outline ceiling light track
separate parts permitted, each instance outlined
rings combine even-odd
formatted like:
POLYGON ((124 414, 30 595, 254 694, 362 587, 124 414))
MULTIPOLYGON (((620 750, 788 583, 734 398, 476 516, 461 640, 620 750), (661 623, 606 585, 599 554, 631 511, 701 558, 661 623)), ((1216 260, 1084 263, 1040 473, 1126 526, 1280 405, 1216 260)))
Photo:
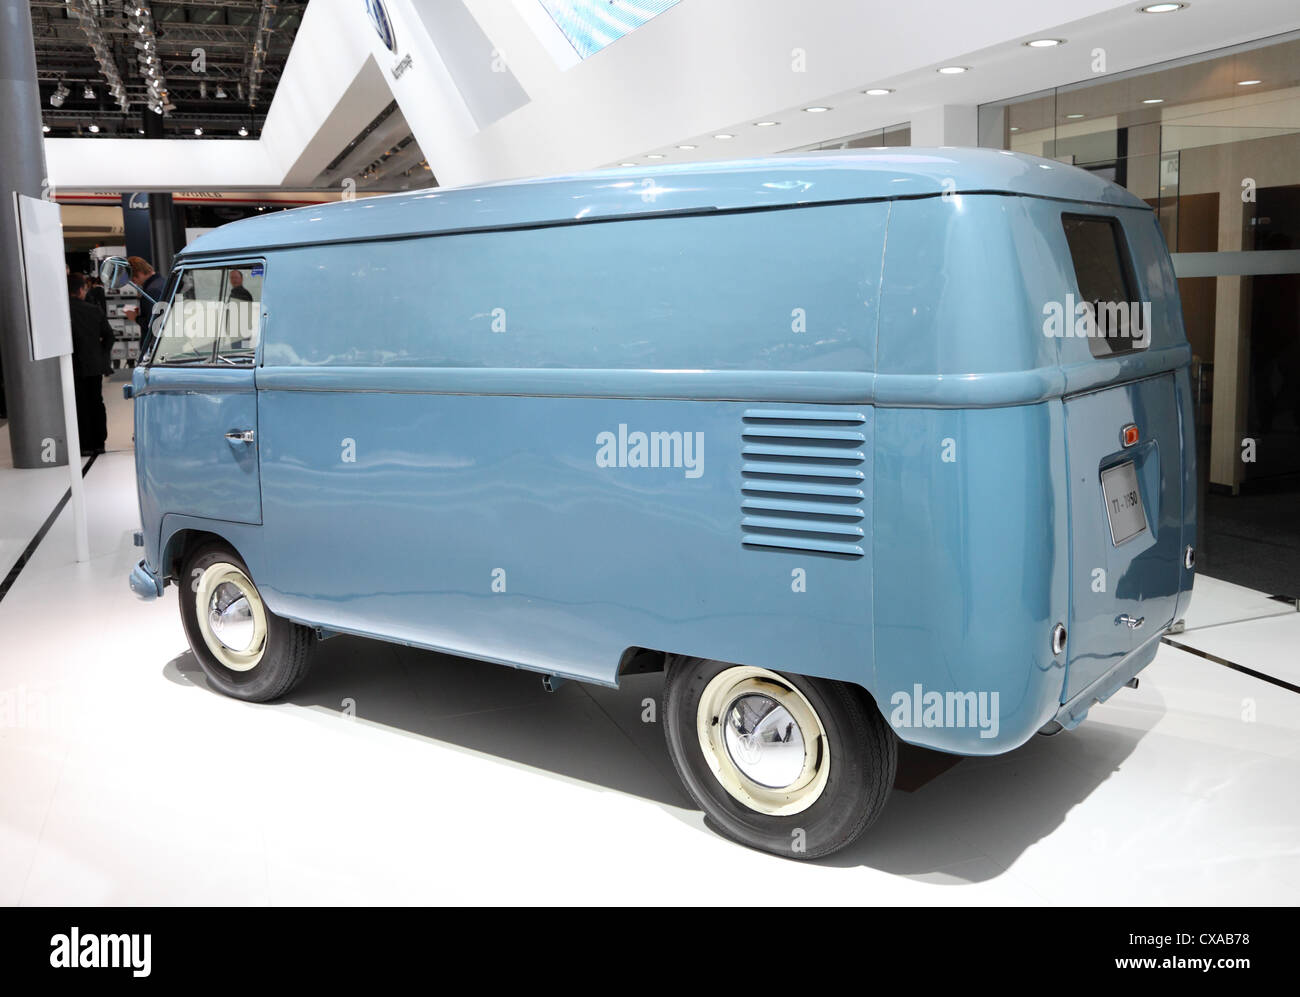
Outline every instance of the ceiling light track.
MULTIPOLYGON (((119 74, 106 39, 101 29, 95 9, 90 0, 67 0, 67 9, 69 17, 77 22, 93 52, 108 91, 123 114, 129 111, 129 102, 125 86, 119 74)), ((88 83, 85 90, 91 91, 88 83)), ((93 100, 93 93, 88 94, 93 100)))

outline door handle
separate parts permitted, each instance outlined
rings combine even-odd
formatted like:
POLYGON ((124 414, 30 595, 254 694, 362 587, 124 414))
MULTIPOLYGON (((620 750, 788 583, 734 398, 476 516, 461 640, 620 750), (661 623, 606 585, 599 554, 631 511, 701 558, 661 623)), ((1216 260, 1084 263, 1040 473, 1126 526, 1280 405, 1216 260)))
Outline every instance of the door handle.
POLYGON ((255 440, 255 431, 250 429, 249 430, 235 431, 225 433, 225 438, 232 443, 253 443, 255 440))
POLYGON ((1116 618, 1116 624, 1122 623, 1135 630, 1141 628, 1145 621, 1145 617, 1134 617, 1127 614, 1123 614, 1116 618))

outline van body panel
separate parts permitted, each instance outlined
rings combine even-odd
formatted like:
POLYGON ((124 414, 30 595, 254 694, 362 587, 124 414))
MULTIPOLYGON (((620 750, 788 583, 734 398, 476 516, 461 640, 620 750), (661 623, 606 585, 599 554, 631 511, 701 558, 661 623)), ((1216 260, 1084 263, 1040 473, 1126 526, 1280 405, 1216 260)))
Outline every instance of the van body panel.
POLYGON ((755 407, 747 403, 358 392, 342 407, 333 392, 264 390, 263 483, 268 570, 258 582, 275 611, 333 629, 386 634, 398 640, 612 685, 623 651, 636 645, 790 670, 795 659, 816 675, 870 684, 871 569, 862 538, 870 520, 871 408, 810 405, 755 407), (761 487, 787 478, 758 468, 786 469, 785 457, 765 453, 789 431, 812 433, 786 449, 804 455, 797 466, 826 480, 796 500, 761 487), (674 466, 630 466, 636 433, 679 433, 683 459, 674 466), (839 513, 833 530, 807 534, 784 521, 814 506, 839 513), (806 543, 858 546, 857 556, 799 547, 806 543), (761 545, 745 544, 748 518, 761 545), (838 486, 857 495, 821 494, 838 486))
POLYGON ((670 217, 496 233, 465 233, 422 240, 417 253, 407 240, 375 241, 365 246, 336 245, 287 249, 275 259, 275 316, 263 348, 267 367, 379 366, 454 369, 612 369, 678 371, 870 371, 889 203, 870 203, 699 218, 670 217), (355 312, 358 296, 386 321, 382 335, 358 335, 355 312), (552 275, 557 258, 580 283, 558 282, 552 275))
POLYGON ((1065 617, 1069 589, 1067 468, 1059 442, 1064 424, 1060 400, 1034 405, 978 410, 877 408, 874 543, 875 576, 875 699, 902 739, 925 746, 965 754, 995 754, 1024 742, 1056 714, 1065 675, 1065 662, 1051 651, 1051 628, 1065 617), (946 707, 954 697, 970 696, 998 707, 997 729, 972 722, 918 725, 913 709, 923 697, 938 695, 946 707))

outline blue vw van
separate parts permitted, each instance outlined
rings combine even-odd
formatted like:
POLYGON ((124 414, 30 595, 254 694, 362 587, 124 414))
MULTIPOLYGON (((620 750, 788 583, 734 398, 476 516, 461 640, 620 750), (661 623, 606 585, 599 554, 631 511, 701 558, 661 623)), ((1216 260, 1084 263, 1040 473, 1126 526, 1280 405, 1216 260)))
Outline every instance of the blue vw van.
POLYGON ((669 752, 688 790, 719 830, 743 844, 798 858, 822 857, 855 841, 880 813, 894 780, 897 740, 962 755, 1006 753, 1036 734, 1070 728, 1142 671, 1187 607, 1194 567, 1195 495, 1187 346, 1171 262, 1151 207, 1119 187, 1060 163, 989 149, 901 149, 625 170, 352 200, 234 222, 201 237, 180 253, 132 386, 144 555, 130 579, 136 593, 154 599, 174 580, 191 649, 216 689, 251 702, 285 697, 304 676, 316 640, 334 633, 362 635, 537 671, 549 685, 565 678, 613 686, 628 672, 665 671, 662 716, 669 752))

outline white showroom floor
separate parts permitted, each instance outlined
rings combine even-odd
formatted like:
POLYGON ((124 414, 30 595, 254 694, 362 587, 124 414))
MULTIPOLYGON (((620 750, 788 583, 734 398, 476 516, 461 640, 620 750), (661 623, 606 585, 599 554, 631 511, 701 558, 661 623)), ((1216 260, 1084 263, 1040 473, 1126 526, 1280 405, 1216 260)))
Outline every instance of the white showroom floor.
MULTIPOLYGON (((344 637, 327 640, 308 682, 284 704, 251 707, 208 689, 182 635, 173 588, 157 603, 139 603, 127 589, 137 517, 130 451, 100 456, 86 475, 93 560, 74 564, 69 512, 61 513, 0 602, 0 905, 597 902, 644 904, 733 903, 733 883, 759 881, 794 906, 852 903, 1300 904, 1300 617, 1291 606, 1243 588, 1201 577, 1182 644, 1214 658, 1165 645, 1135 691, 1124 690, 1080 728, 997 758, 961 759, 908 751, 886 813, 864 840, 830 860, 806 865, 746 850, 712 834, 677 782, 658 725, 641 721, 643 699, 659 697, 660 676, 634 676, 618 691, 569 684, 548 695, 534 674, 344 637), (1282 686, 1240 671, 1215 658, 1274 677, 1282 686)), ((66 488, 66 470, 16 471, 0 470, 4 514, 0 577, 10 568, 66 488)))

